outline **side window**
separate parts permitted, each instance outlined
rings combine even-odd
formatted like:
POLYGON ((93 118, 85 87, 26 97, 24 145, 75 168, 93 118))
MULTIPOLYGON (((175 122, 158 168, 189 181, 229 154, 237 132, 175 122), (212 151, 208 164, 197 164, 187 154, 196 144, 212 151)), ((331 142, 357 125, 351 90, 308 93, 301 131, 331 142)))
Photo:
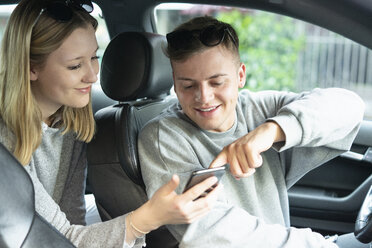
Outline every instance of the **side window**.
POLYGON ((238 34, 240 42, 240 55, 247 68, 247 78, 245 87, 253 91, 268 90, 281 90, 299 92, 318 87, 340 87, 354 91, 364 99, 366 106, 365 119, 372 120, 372 76, 372 70, 368 70, 372 65, 372 50, 358 44, 337 34, 322 28, 293 18, 267 12, 255 10, 206 5, 176 4, 161 4, 156 7, 154 11, 157 32, 164 35, 180 24, 196 16, 211 15, 222 21, 229 23, 234 27, 238 34))
POLYGON ((13 4, 11 5, 0 5, 0 42, 1 42, 6 26, 8 20, 12 12, 16 6, 17 5, 13 4))
POLYGON ((94 11, 91 14, 97 19, 98 23, 98 27, 96 31, 96 35, 99 48, 98 52, 97 50, 97 54, 101 60, 104 53, 104 52, 110 41, 110 37, 108 31, 105 20, 104 20, 100 7, 94 3, 93 2, 94 7, 94 11))

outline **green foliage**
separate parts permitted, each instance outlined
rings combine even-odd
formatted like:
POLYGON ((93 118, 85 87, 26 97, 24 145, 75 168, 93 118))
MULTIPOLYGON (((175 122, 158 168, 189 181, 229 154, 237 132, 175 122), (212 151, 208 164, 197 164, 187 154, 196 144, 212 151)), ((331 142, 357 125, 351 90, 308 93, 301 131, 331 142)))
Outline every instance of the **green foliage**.
POLYGON ((236 9, 228 12, 220 12, 217 17, 220 20, 231 24, 238 34, 240 43, 240 53, 241 59, 246 65, 247 81, 245 87, 253 91, 266 90, 295 90, 296 64, 300 50, 304 48, 305 40, 303 34, 297 34, 295 25, 292 18, 259 11, 251 12, 243 12, 236 9))

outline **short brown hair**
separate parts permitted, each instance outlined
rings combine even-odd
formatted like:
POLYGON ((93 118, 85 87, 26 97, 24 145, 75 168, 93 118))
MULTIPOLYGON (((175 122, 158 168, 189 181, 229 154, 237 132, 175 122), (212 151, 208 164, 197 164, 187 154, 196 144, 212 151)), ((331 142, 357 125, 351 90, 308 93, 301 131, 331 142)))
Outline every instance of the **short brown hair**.
POLYGON ((235 30, 230 24, 222 22, 210 16, 203 16, 194 18, 180 25, 172 32, 167 34, 167 39, 168 43, 164 51, 167 57, 172 61, 181 61, 188 58, 195 53, 203 51, 209 48, 220 44, 233 53, 240 62, 239 51, 239 40, 235 30), (208 29, 212 29, 212 32, 203 32, 208 29), (212 44, 205 43, 204 39, 205 39, 212 44))

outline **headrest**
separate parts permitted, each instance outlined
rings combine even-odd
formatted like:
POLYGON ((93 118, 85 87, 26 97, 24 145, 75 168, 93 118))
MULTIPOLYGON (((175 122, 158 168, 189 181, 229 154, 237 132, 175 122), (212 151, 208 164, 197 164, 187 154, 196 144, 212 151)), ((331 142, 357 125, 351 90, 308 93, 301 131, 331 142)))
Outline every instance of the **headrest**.
POLYGON ((158 34, 141 32, 125 32, 118 35, 111 41, 106 49, 102 59, 101 70, 101 86, 106 95, 112 99, 118 101, 130 101, 142 98, 158 98, 164 94, 168 94, 173 84, 172 73, 169 60, 164 54, 162 48, 166 44, 166 40, 164 36, 158 34))

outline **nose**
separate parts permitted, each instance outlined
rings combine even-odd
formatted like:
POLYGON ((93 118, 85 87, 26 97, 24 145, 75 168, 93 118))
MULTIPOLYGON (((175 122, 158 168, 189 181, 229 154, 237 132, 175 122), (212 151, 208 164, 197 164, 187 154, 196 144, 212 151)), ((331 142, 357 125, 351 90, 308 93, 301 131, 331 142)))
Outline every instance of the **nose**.
POLYGON ((211 100, 213 99, 213 89, 207 85, 203 85, 199 86, 195 94, 195 101, 202 103, 207 103, 211 100))
POLYGON ((98 76, 97 76, 99 71, 99 67, 98 62, 94 61, 93 62, 88 65, 90 66, 87 66, 87 69, 85 74, 83 80, 85 83, 94 83, 98 80, 98 76))

